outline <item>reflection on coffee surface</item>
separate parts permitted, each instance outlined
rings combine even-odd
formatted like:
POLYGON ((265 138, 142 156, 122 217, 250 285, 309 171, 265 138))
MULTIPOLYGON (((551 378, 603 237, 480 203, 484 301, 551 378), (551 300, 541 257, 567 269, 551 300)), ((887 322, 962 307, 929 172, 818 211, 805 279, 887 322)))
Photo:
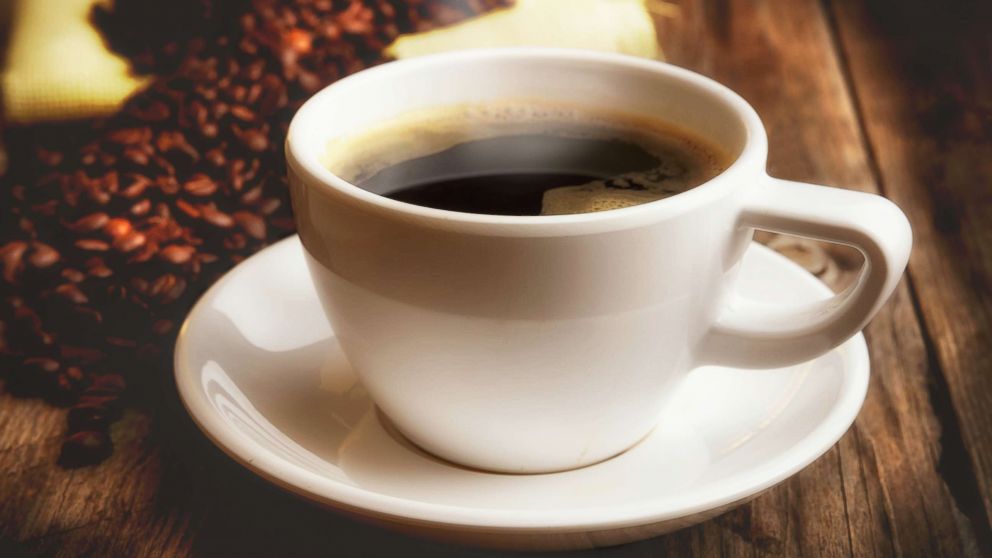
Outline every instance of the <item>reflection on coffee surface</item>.
POLYGON ((615 112, 541 102, 516 101, 485 104, 469 104, 427 109, 403 115, 355 135, 331 140, 323 161, 329 170, 364 189, 403 202, 439 209, 472 213, 507 215, 561 215, 616 209, 663 199, 702 184, 727 168, 727 158, 718 148, 658 120, 615 112))

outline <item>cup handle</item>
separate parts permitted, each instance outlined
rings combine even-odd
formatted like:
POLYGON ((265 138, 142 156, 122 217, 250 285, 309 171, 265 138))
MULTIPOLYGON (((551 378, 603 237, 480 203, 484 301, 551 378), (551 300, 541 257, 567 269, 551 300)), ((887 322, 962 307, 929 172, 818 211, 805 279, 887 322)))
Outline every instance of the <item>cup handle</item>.
POLYGON ((748 368, 770 368, 796 364, 824 354, 860 331, 870 320, 893 291, 907 264, 912 244, 912 233, 906 216, 896 205, 882 196, 766 177, 762 183, 746 194, 738 220, 739 226, 789 234, 853 246, 864 255, 865 262, 855 283, 830 299, 799 308, 784 309, 775 305, 756 302, 731 293, 725 306, 699 345, 697 365, 719 365, 748 368))

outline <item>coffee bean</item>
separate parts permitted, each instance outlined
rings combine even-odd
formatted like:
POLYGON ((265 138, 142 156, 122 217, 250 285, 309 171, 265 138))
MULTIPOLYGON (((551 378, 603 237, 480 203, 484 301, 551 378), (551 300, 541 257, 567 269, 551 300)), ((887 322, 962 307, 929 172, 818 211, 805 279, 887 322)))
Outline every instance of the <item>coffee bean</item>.
POLYGON ((266 225, 264 220, 259 216, 249 212, 244 211, 234 212, 234 219, 245 233, 255 239, 262 240, 266 239, 266 225))
POLYGON ((247 129, 243 130, 236 126, 232 126, 232 133, 250 150, 258 152, 265 151, 269 144, 268 138, 261 132, 255 129, 247 129))
POLYGON ((62 277, 74 283, 80 283, 85 279, 85 275, 77 269, 69 268, 64 268, 61 273, 62 277))
POLYGON ((93 239, 81 239, 74 242, 75 246, 83 250, 92 251, 106 251, 110 249, 110 245, 104 241, 93 239))
POLYGON ((149 284, 146 294, 151 297, 156 297, 168 290, 176 283, 176 276, 172 274, 164 274, 149 284))
POLYGON ((165 175, 156 177, 155 182, 156 187, 164 194, 170 196, 175 195, 180 189, 179 182, 172 176, 163 176, 165 175))
POLYGON ((157 246, 150 243, 144 246, 136 253, 131 256, 129 260, 132 263, 137 263, 146 262, 156 255, 157 246))
POLYGON ((28 247, 27 242, 17 241, 6 243, 0 250, 0 257, 3 263, 3 277, 9 283, 13 283, 16 279, 18 274, 23 266, 22 260, 24 253, 28 247))
POLYGON ((147 127, 142 128, 126 128, 111 131, 107 135, 107 139, 112 142, 127 145, 131 145, 145 143, 151 139, 151 129, 147 127))
POLYGON ((132 205, 129 211, 133 215, 138 216, 146 215, 151 208, 151 203, 149 199, 144 199, 132 205))
POLYGON ((195 175, 183 185, 184 190, 188 193, 195 196, 204 197, 213 195, 217 190, 217 185, 210 177, 202 174, 195 175))
POLYGON ((138 72, 151 76, 146 87, 131 97, 117 114, 66 131, 61 126, 11 128, 6 142, 13 154, 7 174, 0 177, 0 220, 11 231, 0 248, 3 281, 22 283, 0 295, 0 358, 51 355, 60 367, 51 374, 32 368, 44 380, 35 387, 53 402, 78 404, 69 411, 70 429, 62 454, 96 459, 110 451, 107 426, 117 418, 123 384, 105 394, 80 391, 105 369, 122 367, 128 378, 139 379, 168 369, 168 356, 176 325, 195 298, 217 275, 274 239, 294 231, 287 196, 282 148, 289 120, 307 94, 346 74, 383 60, 381 48, 400 33, 427 28, 429 17, 462 18, 503 2, 492 0, 474 4, 464 0, 450 0, 447 12, 439 12, 436 1, 365 0, 350 2, 323 0, 253 0, 249 2, 116 0, 111 7, 96 7, 92 18, 112 49, 124 55, 138 72))
POLYGON ((151 180, 144 176, 138 175, 133 175, 131 183, 123 190, 122 195, 126 198, 134 198, 143 194, 147 186, 151 184, 151 180))
POLYGON ((164 247, 159 253, 159 256, 164 260, 176 265, 187 263, 195 253, 195 249, 191 246, 173 245, 164 247))
POLYGON ((90 214, 81 218, 69 225, 70 229, 76 232, 92 232, 103 228, 109 220, 111 218, 105 213, 100 212, 90 214))
POLYGON ((218 134, 218 128, 216 124, 212 122, 205 122, 199 125, 199 130, 202 136, 206 138, 215 138, 218 134))
POLYGON ((130 221, 124 218, 115 218, 107 221, 107 222, 103 229, 107 235, 115 239, 120 238, 132 232, 133 227, 130 221))
POLYGON ((101 264, 88 268, 88 272, 91 276, 99 278, 107 278, 113 275, 113 271, 105 265, 101 264))
POLYGON ((37 268, 47 268, 54 264, 59 260, 60 256, 59 252, 47 244, 40 242, 31 243, 33 251, 29 257, 30 264, 37 268))
POLYGON ((137 166, 144 166, 148 164, 149 160, 148 154, 141 150, 134 148, 129 148, 125 150, 124 155, 125 159, 137 166))
POLYGON ((231 216, 219 210, 212 203, 196 206, 200 214, 205 221, 217 227, 224 228, 229 228, 234 225, 234 221, 231 216))
POLYGON ((230 112, 234 117, 240 120, 248 122, 253 121, 256 117, 255 113, 248 108, 242 105, 235 105, 231 107, 230 112))
POLYGON ((145 234, 137 231, 133 231, 117 238, 114 242, 114 247, 121 252, 127 253, 135 250, 143 246, 147 239, 145 234))
POLYGON ((256 203, 262 197, 263 189, 260 185, 249 190, 242 194, 240 200, 242 204, 247 205, 251 205, 256 203))
POLYGON ((272 113, 281 108, 285 107, 288 102, 286 87, 282 80, 272 74, 266 74, 260 83, 262 91, 259 103, 259 111, 263 114, 267 115, 272 113))
POLYGON ((84 304, 89 301, 88 297, 73 283, 65 283, 55 288, 55 293, 67 300, 75 304, 84 304))
POLYGON ((280 199, 276 198, 270 198, 260 203, 258 210, 261 214, 266 216, 271 215, 277 211, 281 207, 282 203, 280 199))
POLYGON ((205 155, 206 160, 211 164, 216 167, 223 167, 226 161, 223 151, 219 148, 208 151, 205 155))
POLYGON ((190 217, 199 218, 201 214, 200 210, 194 207, 194 206, 183 200, 176 200, 176 207, 184 213, 190 217))
POLYGON ((284 36, 287 46, 288 46, 299 54, 306 54, 310 52, 312 48, 313 37, 310 33, 302 29, 292 29, 284 36))
POLYGON ((175 152, 182 153, 190 159, 196 161, 199 157, 199 152, 189 143, 181 132, 174 130, 167 130, 159 133, 156 141, 156 145, 159 151, 163 153, 171 153, 175 152))

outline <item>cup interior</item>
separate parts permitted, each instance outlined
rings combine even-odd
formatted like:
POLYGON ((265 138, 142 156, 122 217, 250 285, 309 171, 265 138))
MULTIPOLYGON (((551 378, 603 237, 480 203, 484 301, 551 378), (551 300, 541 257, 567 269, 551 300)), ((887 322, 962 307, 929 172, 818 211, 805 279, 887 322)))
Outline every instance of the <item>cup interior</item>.
POLYGON ((347 182, 324 168, 321 161, 329 141, 356 133, 411 111, 456 104, 531 98, 623 112, 661 120, 696 135, 723 150, 732 162, 728 170, 740 166, 741 160, 751 153, 754 164, 764 166, 764 131, 753 109, 734 92, 714 81, 676 66, 632 57, 570 50, 534 48, 479 50, 423 57, 385 64, 338 81, 311 98, 296 115, 288 132, 289 159, 327 182, 347 182))

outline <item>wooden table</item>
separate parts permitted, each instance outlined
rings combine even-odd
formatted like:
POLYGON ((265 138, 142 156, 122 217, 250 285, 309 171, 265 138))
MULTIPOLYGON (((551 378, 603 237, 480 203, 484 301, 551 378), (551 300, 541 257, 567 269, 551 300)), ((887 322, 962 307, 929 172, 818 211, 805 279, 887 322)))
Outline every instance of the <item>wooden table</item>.
MULTIPOLYGON (((908 276, 866 332, 872 357, 872 379, 867 401, 853 428, 838 445, 804 471, 746 505, 706 523, 645 542, 575 555, 644 556, 786 555, 791 556, 968 556, 992 553, 992 193, 992 2, 805 0, 683 0, 678 17, 658 16, 659 34, 669 60, 718 79, 743 94, 762 114, 771 138, 769 171, 775 176, 883 193, 901 206, 912 220, 916 239, 908 276)), ((206 441, 182 410, 170 378, 161 378, 157 387, 141 395, 143 411, 130 411, 113 431, 117 452, 97 467, 63 471, 56 466, 64 412, 34 400, 0 399, 0 555, 255 556, 337 555, 390 556, 492 556, 492 552, 449 547, 385 532, 314 507, 250 475, 206 441)), ((849 281, 861 262, 848 251, 766 237, 768 241, 797 257, 836 288, 849 281)))

